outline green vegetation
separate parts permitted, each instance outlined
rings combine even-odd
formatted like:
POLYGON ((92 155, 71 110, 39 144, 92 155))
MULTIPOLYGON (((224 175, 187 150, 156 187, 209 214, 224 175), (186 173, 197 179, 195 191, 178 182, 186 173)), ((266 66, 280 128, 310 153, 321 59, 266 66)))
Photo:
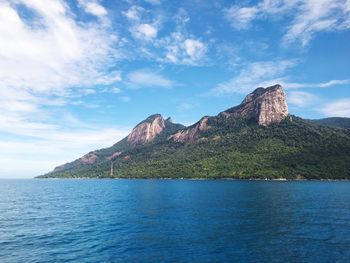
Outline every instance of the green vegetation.
POLYGON ((331 118, 327 118, 315 120, 309 120, 312 122, 320 125, 337 128, 350 128, 350 118, 338 117, 329 117, 331 118))
POLYGON ((259 126, 248 120, 220 117, 210 117, 208 124, 212 127, 208 131, 200 133, 195 142, 186 144, 170 141, 166 138, 181 126, 173 126, 171 131, 165 131, 152 142, 142 146, 131 146, 125 139, 110 148, 96 151, 101 161, 91 165, 83 165, 73 162, 63 171, 50 173, 40 177, 57 177, 61 178, 84 177, 93 177, 104 178, 108 177, 127 178, 265 178, 273 179, 280 178, 295 179, 299 178, 314 179, 350 179, 350 130, 329 127, 321 125, 292 116, 279 123, 267 127, 259 126), (114 172, 112 177, 110 174, 111 161, 104 158, 117 151, 123 151, 120 155, 114 159, 114 172))

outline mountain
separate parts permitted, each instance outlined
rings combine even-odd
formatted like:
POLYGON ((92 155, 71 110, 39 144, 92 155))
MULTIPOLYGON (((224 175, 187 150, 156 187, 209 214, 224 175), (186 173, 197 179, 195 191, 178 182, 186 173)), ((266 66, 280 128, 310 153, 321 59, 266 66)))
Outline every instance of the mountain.
POLYGON ((164 120, 160 114, 152 115, 137 125, 128 136, 111 147, 91 152, 73 162, 57 167, 50 173, 40 176, 40 178, 66 178, 83 177, 106 178, 110 177, 125 178, 240 178, 249 179, 255 178, 322 179, 350 179, 350 129, 342 129, 321 125, 316 121, 305 120, 288 114, 288 108, 283 90, 280 84, 265 88, 258 88, 246 96, 240 105, 226 110, 215 116, 205 116, 196 123, 188 127, 179 124, 175 124, 169 119, 164 120))
POLYGON ((308 120, 310 121, 317 124, 330 127, 339 128, 344 128, 349 129, 350 127, 350 118, 338 117, 332 117, 330 118, 318 119, 312 120, 308 120))
MULTIPOLYGON (((149 117, 135 126, 131 133, 126 137, 111 147, 93 151, 70 163, 61 165, 55 168, 51 173, 47 174, 49 177, 59 175, 62 173, 73 172, 76 170, 81 170, 90 169, 90 167, 102 163, 114 161, 118 157, 125 153, 139 148, 146 144, 147 144, 154 140, 156 142, 168 137, 172 134, 185 126, 172 123, 171 118, 164 120, 160 114, 154 114, 149 117)), ((128 158, 126 155, 124 158, 128 158)))

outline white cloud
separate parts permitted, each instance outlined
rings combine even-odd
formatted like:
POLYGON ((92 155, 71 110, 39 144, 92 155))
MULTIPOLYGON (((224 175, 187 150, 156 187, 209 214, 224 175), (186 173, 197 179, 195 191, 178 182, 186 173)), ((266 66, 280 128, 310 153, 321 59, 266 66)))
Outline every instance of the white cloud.
POLYGON ((282 85, 286 90, 312 88, 328 88, 333 86, 342 85, 350 83, 350 79, 336 80, 330 80, 325 82, 315 83, 302 83, 290 81, 290 77, 286 74, 287 70, 295 66, 298 61, 292 60, 277 60, 275 61, 263 61, 250 63, 241 69, 237 76, 225 82, 218 84, 215 88, 211 90, 211 94, 218 95, 222 95, 232 93, 240 93, 245 94, 253 90, 258 87, 265 87, 277 84, 282 85))
POLYGON ((257 87, 262 86, 268 86, 280 83, 284 80, 283 76, 286 70, 294 66, 296 61, 288 60, 278 60, 276 61, 266 61, 256 62, 249 64, 241 70, 237 76, 228 81, 218 84, 211 92, 216 95, 220 95, 230 93, 241 93, 245 94, 253 90, 257 87))
POLYGON ((97 84, 109 84, 116 81, 114 72, 107 76, 108 63, 119 54, 115 48, 117 44, 117 37, 109 32, 105 25, 97 23, 79 24, 74 21, 67 6, 60 1, 53 0, 49 3, 32 0, 28 1, 20 0, 19 2, 32 11, 35 17, 41 20, 37 26, 32 26, 30 21, 21 17, 19 12, 20 6, 0 3, 0 33, 1 37, 0 46, 0 85, 9 88, 25 89, 35 93, 62 93, 66 89, 75 86, 89 86, 97 84))
POLYGON ((147 24, 147 23, 145 24, 139 24, 135 26, 131 29, 132 32, 135 37, 144 40, 151 40, 155 38, 157 36, 158 30, 155 25, 147 24))
POLYGON ((225 14, 226 18, 230 21, 231 25, 236 29, 240 30, 241 29, 247 29, 250 25, 251 21, 255 19, 259 12, 259 9, 256 7, 240 7, 235 5, 226 10, 225 9, 225 14))
MULTIPOLYGON (((77 23, 73 18, 69 6, 58 0, 52 0, 48 2, 29 0, 19 0, 12 4, 7 1, 0 2, 0 83, 1 89, 0 104, 9 106, 0 108, 0 114, 4 116, 11 116, 19 122, 29 118, 33 112, 43 114, 40 107, 63 105, 67 103, 67 98, 94 93, 93 85, 110 85, 120 81, 120 73, 109 69, 109 63, 119 55, 119 51, 115 48, 118 44, 118 39, 104 22, 77 23), (21 10, 24 6, 32 11, 32 17, 21 17, 21 10)), ((87 4, 92 1, 83 1, 87 4)), ((7 131, 11 132, 11 126, 7 131)))
POLYGON ((196 65, 202 62, 205 57, 207 51, 207 47, 205 43, 204 43, 198 39, 192 38, 187 38, 185 34, 178 32, 173 32, 170 36, 163 39, 159 41, 158 45, 166 48, 165 61, 177 64, 192 65, 196 65))
MULTIPOLYGON (((51 156, 56 152, 61 153, 53 159, 62 161, 62 156, 70 160, 73 154, 77 155, 91 147, 100 147, 106 143, 115 143, 118 139, 120 134, 125 134, 124 129, 101 127, 104 137, 99 137, 100 132, 68 114, 60 114, 57 106, 79 104, 76 98, 97 92, 96 85, 102 90, 103 86, 110 86, 121 80, 120 72, 110 68, 121 55, 117 36, 110 27, 106 10, 96 1, 80 1, 80 6, 87 12, 100 18, 89 22, 77 21, 68 4, 58 0, 43 1, 29 0, 18 0, 16 1, 0 1, 0 96, 0 136, 6 135, 13 140, 11 146, 0 139, 0 143, 3 147, 0 155, 0 159, 17 164, 12 167, 13 173, 18 169, 25 167, 32 170, 34 164, 42 164, 44 168, 51 161, 42 159, 46 156, 51 156), (5 154, 15 145, 21 145, 25 148, 18 147, 12 157, 5 154), (29 9, 29 15, 23 16, 23 8, 29 9), (75 132, 68 131, 72 126, 80 128, 75 132), (32 151, 25 152, 29 143, 32 151), (23 155, 24 161, 17 159, 23 155), (41 148, 42 143, 47 146, 41 148), (90 146, 88 140, 92 140, 90 146)), ((5 174, 4 168, 0 163, 0 174, 5 174)))
POLYGON ((146 87, 151 87, 170 88, 175 85, 174 82, 161 75, 158 73, 147 70, 139 70, 129 73, 127 76, 127 84, 129 88, 136 89, 146 87))
POLYGON ((36 139, 29 141, 18 141, 0 140, 0 147, 2 150, 0 153, 0 177, 28 177, 33 177, 50 171, 57 166, 76 159, 80 157, 93 149, 98 149, 102 147, 109 147, 127 135, 130 129, 107 128, 103 129, 91 129, 91 127, 86 129, 74 132, 67 132, 49 129, 45 129, 45 132, 31 134, 36 139))
POLYGON ((186 39, 184 42, 184 47, 187 54, 191 59, 191 60, 195 61, 201 59, 206 51, 206 46, 201 41, 194 39, 186 39))
POLYGON ((315 83, 298 83, 294 82, 282 81, 281 85, 282 84, 288 89, 292 89, 311 88, 328 88, 334 86, 349 84, 350 83, 350 79, 345 79, 343 80, 330 80, 325 82, 315 83))
POLYGON ((324 83, 320 83, 319 86, 323 88, 330 87, 336 85, 341 85, 348 84, 350 83, 350 79, 347 79, 343 80, 331 80, 324 83))
POLYGON ((248 29, 254 19, 271 19, 275 20, 286 16, 291 17, 289 24, 285 29, 286 31, 282 41, 286 44, 290 44, 294 42, 299 42, 303 46, 307 45, 314 36, 319 32, 336 31, 350 28, 350 16, 349 1, 341 0, 273 0, 262 0, 257 5, 249 6, 233 6, 225 10, 226 17, 235 29, 248 29))
POLYGON ((92 0, 79 0, 80 5, 83 7, 86 12, 91 14, 97 17, 103 17, 107 15, 108 14, 106 9, 100 4, 96 1, 92 0))
POLYGON ((321 110, 326 117, 350 117, 350 98, 342 98, 344 99, 340 99, 327 104, 321 110))
POLYGON ((141 18, 144 11, 144 8, 143 8, 139 6, 133 5, 126 11, 125 11, 121 13, 129 19, 129 20, 134 21, 139 21, 141 18))
POLYGON ((292 92, 287 92, 287 103, 298 107, 302 107, 309 106, 314 104, 318 101, 318 97, 315 95, 311 93, 300 91, 290 91, 292 92))

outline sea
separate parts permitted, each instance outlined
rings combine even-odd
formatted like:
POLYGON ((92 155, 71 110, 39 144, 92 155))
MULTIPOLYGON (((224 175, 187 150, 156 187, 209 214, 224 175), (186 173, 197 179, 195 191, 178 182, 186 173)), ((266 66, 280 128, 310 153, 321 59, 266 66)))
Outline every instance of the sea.
POLYGON ((112 179, 68 180, 37 179, 9 180, 1 179, 0 184, 0 263, 26 262, 199 262, 350 262, 350 181, 252 181, 230 180, 158 180, 112 179))

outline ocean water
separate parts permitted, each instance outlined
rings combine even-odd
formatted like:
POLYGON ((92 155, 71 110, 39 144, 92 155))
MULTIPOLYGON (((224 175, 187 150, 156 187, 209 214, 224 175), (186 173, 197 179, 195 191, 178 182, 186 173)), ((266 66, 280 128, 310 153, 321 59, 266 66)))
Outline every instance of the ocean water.
POLYGON ((302 181, 285 182, 271 181, 189 180, 0 180, 0 262, 171 262, 350 262, 350 182, 302 181))

